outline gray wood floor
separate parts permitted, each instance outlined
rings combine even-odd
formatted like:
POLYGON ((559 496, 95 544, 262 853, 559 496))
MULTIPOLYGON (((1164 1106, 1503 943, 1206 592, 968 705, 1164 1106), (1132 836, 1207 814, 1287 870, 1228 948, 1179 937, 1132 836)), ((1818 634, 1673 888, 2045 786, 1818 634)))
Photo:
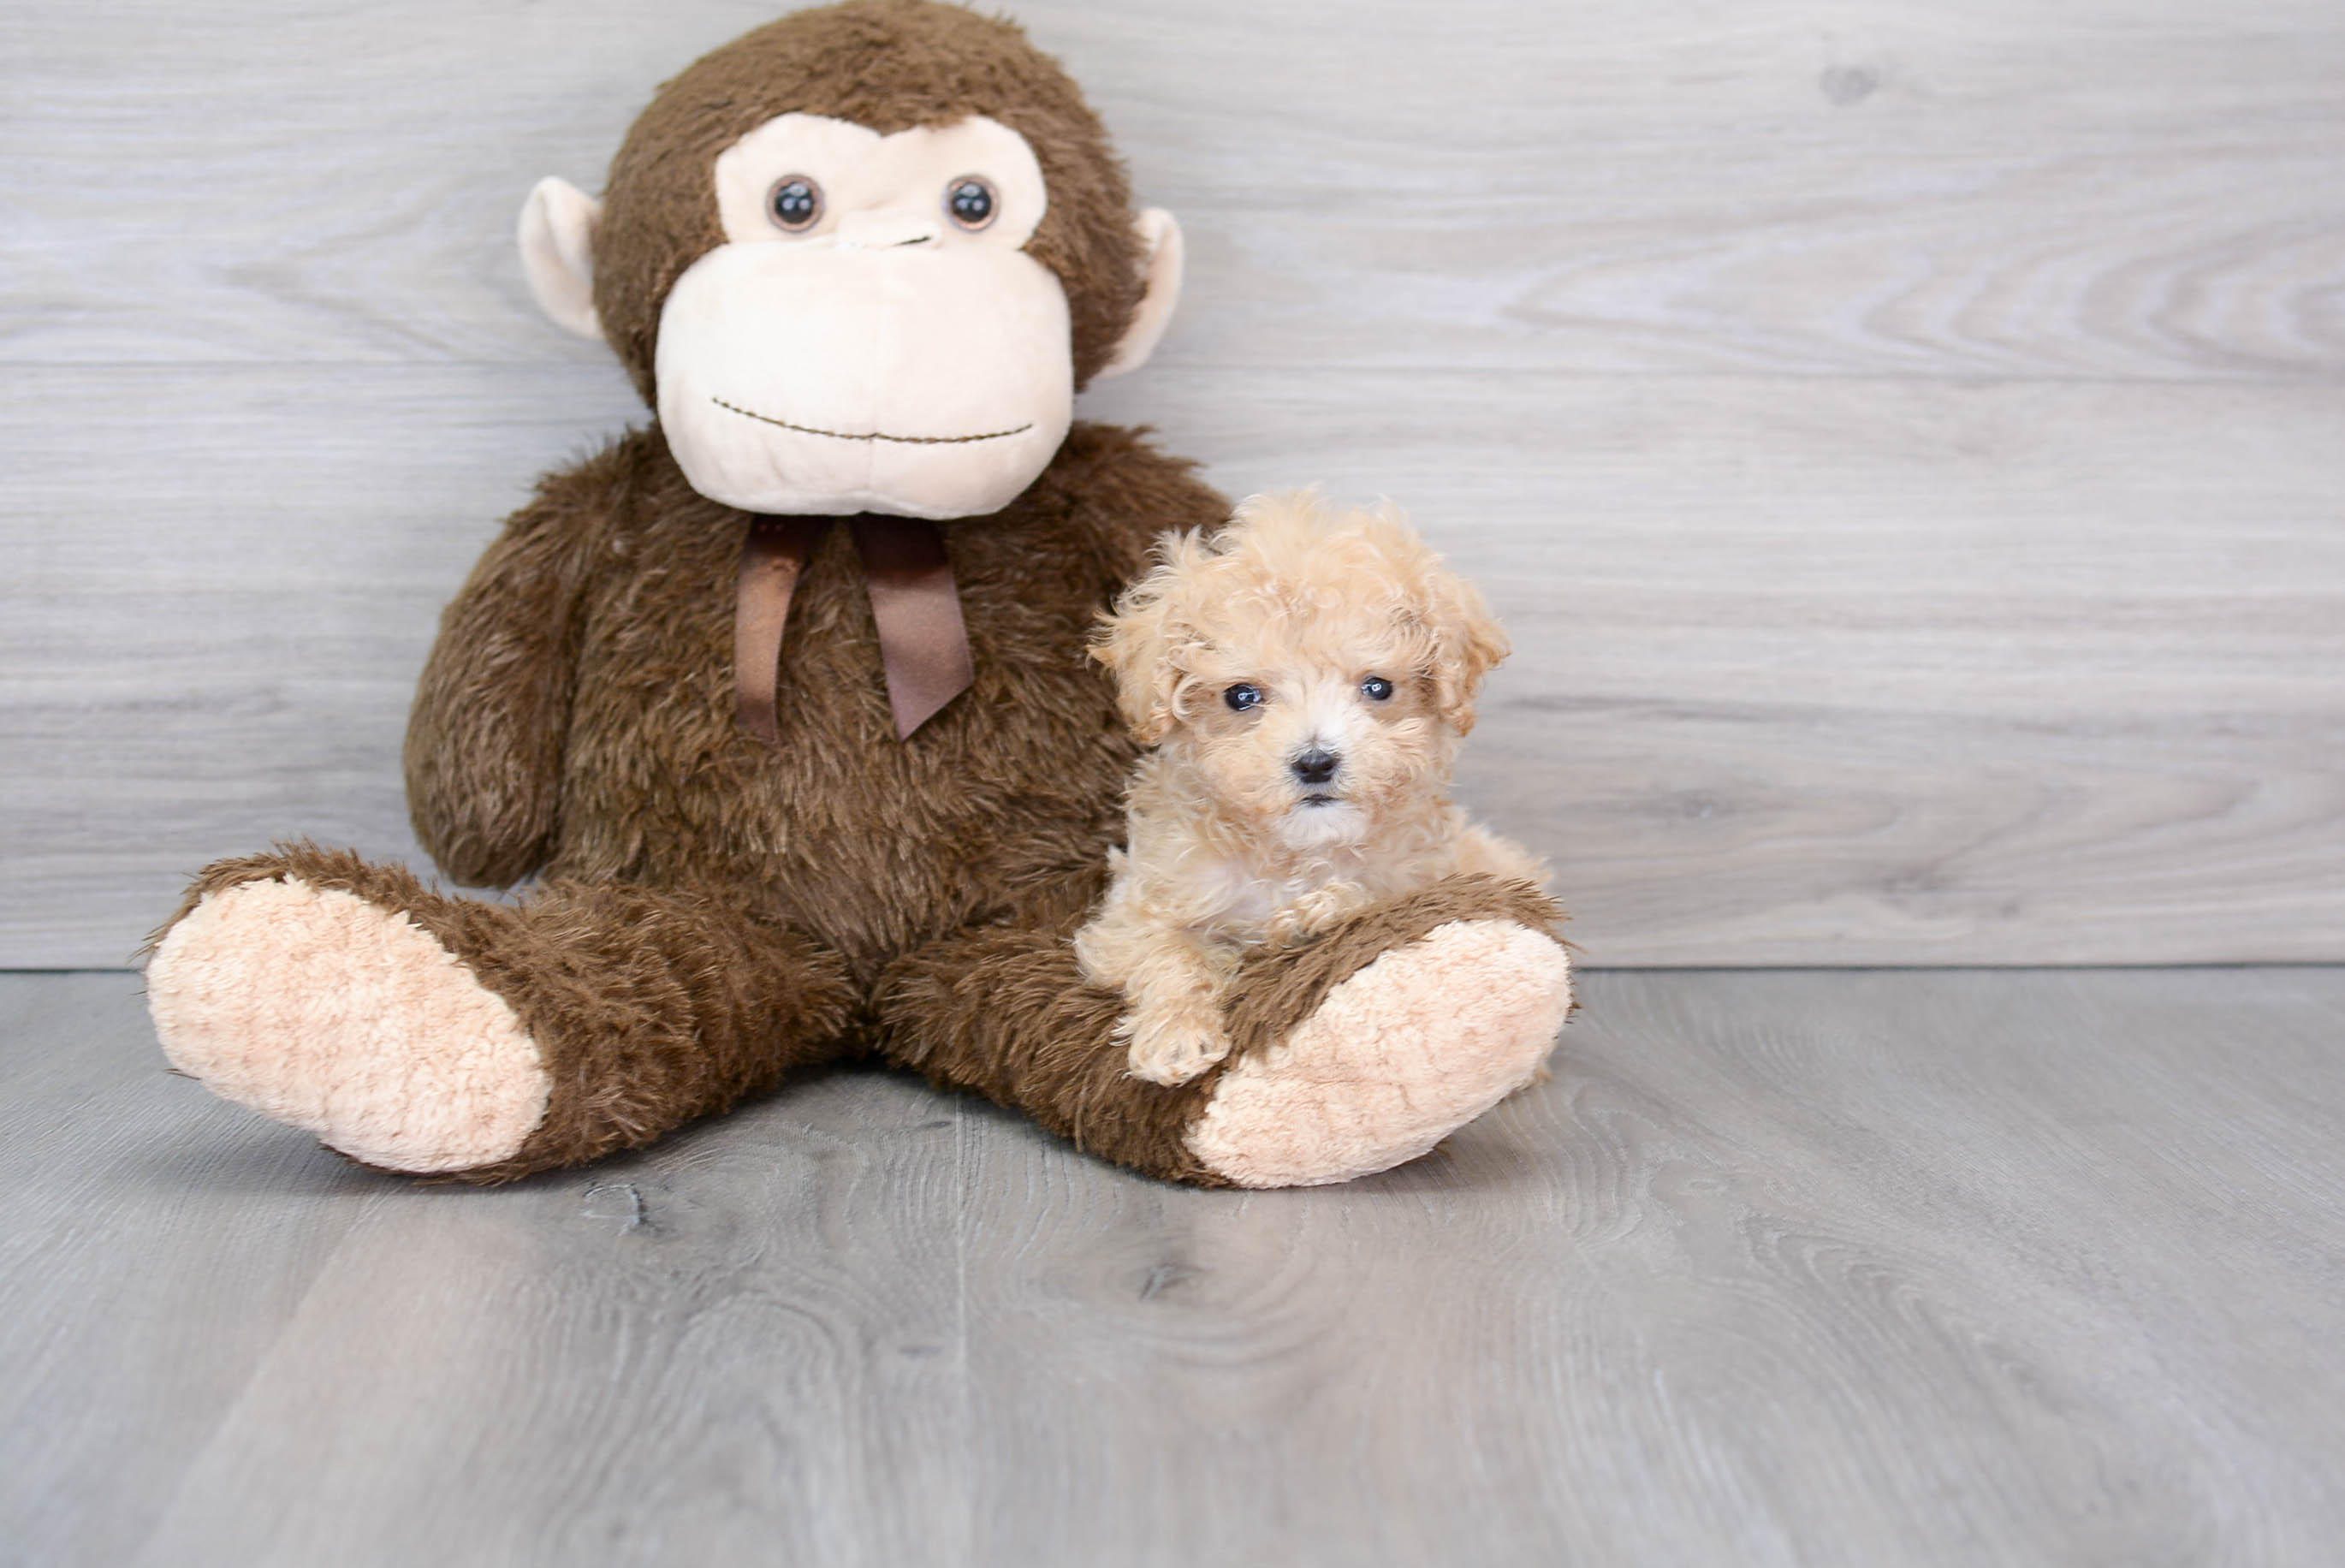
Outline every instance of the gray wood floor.
POLYGON ((0 1558, 29 1563, 1058 1563, 2322 1564, 2345 1532, 2345 970, 1597 973, 1556 1075, 1412 1167, 1339 1189, 1249 1196, 1170 1189, 1090 1163, 1010 1117, 877 1072, 827 1076, 634 1158, 492 1192, 417 1186, 360 1172, 164 1073, 127 973, 0 977, 0 1558))

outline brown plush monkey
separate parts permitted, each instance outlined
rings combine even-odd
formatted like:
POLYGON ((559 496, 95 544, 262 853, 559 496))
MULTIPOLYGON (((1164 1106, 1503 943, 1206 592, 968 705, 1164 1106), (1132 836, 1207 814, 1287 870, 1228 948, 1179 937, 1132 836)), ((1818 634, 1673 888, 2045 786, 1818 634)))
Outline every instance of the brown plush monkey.
POLYGON ((523 219, 523 261, 548 311, 617 351, 658 419, 540 486, 449 606, 414 707, 405 761, 416 831, 449 877, 472 886, 543 880, 516 905, 442 897, 405 871, 302 844, 207 868, 155 942, 147 982, 163 1048, 182 1071, 371 1166, 490 1182, 639 1145, 808 1065, 868 1052, 1020 1109, 1098 1154, 1170 1179, 1267 1186, 1341 1180, 1414 1157, 1530 1075, 1569 1006, 1554 908, 1526 886, 1465 878, 1367 911, 1305 950, 1256 958, 1236 986, 1227 1061, 1175 1089, 1128 1077, 1116 996, 1081 984, 1067 937, 1100 892, 1132 748, 1085 637, 1161 529, 1218 524, 1226 504, 1130 431, 1071 423, 1075 390, 1146 358, 1178 292, 1178 231, 1162 213, 1132 214, 1123 170, 1073 85, 1012 25, 926 0, 855 0, 788 16, 715 52, 665 86, 625 138, 600 204, 555 180, 539 187, 523 219))

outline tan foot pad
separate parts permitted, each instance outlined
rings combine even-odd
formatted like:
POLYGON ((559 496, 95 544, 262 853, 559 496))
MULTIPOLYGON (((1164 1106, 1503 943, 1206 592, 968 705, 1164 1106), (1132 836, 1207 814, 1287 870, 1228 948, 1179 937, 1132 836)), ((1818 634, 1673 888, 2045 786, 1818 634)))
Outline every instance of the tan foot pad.
POLYGON ((510 1006, 405 914, 381 909, 351 893, 290 880, 247 882, 208 896, 165 935, 147 972, 150 1009, 168 1059, 218 1095, 312 1133, 330 1146, 371 1165, 415 1174, 468 1169, 510 1158, 544 1116, 551 1084, 535 1045, 510 1006))
POLYGON ((1236 1185, 1252 1187, 1325 1185, 1380 1171, 1417 1156, 1530 1079, 1548 1054, 1571 1003, 1568 954, 1553 939, 1509 920, 1453 921, 1383 955, 1331 990, 1321 1006, 1282 1044, 1244 1059, 1226 1072, 1186 1142, 1205 1166, 1236 1185))

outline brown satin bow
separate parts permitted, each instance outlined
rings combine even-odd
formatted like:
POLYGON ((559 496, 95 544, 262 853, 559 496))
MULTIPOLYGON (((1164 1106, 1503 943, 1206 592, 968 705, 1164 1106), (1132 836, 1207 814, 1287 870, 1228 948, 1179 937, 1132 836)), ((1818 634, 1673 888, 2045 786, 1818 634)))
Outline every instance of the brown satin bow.
MULTIPOLYGON (((952 571, 936 524, 923 520, 865 514, 848 524, 863 564, 898 738, 905 739, 973 681, 973 665, 952 571)), ((779 743, 776 702, 781 645, 794 590, 813 551, 835 518, 758 516, 750 521, 740 562, 736 619, 736 718, 741 727, 768 744, 779 743)))

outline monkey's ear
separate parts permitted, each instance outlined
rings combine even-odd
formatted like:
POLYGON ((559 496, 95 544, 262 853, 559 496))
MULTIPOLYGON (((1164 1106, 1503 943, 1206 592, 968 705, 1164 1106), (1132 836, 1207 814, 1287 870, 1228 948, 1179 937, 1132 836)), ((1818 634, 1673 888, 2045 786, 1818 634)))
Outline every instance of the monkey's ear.
POLYGON ((567 330, 595 341, 604 341, 593 300, 593 243, 603 204, 558 177, 548 177, 533 187, 520 216, 518 236, 524 271, 533 297, 550 319, 567 330))
POLYGON ((1169 324, 1180 292, 1183 265, 1183 245, 1178 223, 1167 210, 1151 208, 1139 214, 1137 224, 1144 252, 1144 293, 1112 356, 1093 379, 1105 379, 1139 368, 1150 356, 1169 324))

